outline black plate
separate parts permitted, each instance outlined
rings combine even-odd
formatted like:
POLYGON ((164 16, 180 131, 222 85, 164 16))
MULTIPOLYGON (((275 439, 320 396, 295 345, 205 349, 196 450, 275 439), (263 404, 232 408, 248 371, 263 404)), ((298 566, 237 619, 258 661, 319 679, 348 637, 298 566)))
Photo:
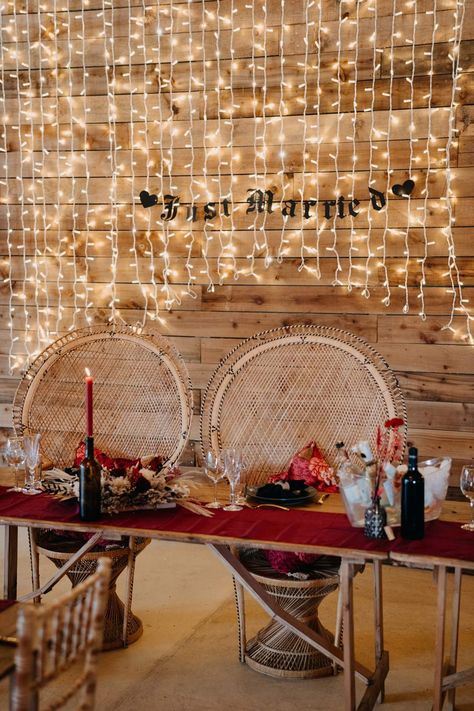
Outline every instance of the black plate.
POLYGON ((305 494, 301 496, 285 497, 268 497, 260 496, 256 493, 253 493, 251 489, 249 490, 247 498, 260 503, 279 504, 286 506, 296 506, 308 504, 314 499, 317 494, 317 490, 314 487, 308 486, 305 489, 305 494))

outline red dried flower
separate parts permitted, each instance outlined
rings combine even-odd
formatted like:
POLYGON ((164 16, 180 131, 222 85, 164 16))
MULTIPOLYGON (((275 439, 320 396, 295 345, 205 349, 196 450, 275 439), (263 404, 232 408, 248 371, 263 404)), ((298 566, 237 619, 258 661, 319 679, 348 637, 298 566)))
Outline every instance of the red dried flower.
POLYGON ((396 417, 386 421, 384 424, 385 428, 390 428, 395 429, 403 425, 405 421, 401 418, 396 417))

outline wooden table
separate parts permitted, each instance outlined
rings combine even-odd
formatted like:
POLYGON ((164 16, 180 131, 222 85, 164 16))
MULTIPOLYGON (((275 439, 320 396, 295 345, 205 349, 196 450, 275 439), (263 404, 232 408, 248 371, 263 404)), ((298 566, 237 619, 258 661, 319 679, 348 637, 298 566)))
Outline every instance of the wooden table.
MULTIPOLYGON (((292 538, 275 540, 261 535, 245 536, 202 532, 208 519, 190 518, 190 531, 143 528, 142 513, 127 514, 127 525, 114 526, 113 519, 96 523, 84 523, 75 518, 66 522, 49 517, 31 519, 23 516, 20 505, 14 515, 0 514, 0 523, 6 527, 5 552, 4 587, 10 597, 16 595, 17 533, 18 526, 67 529, 75 531, 113 533, 129 536, 132 546, 135 537, 144 536, 155 539, 205 544, 231 572, 234 577, 272 617, 282 623, 341 667, 344 673, 344 711, 371 711, 379 697, 383 696, 384 681, 388 672, 388 655, 383 642, 382 587, 382 564, 392 562, 432 568, 442 571, 438 577, 440 588, 438 600, 444 626, 446 597, 442 593, 448 567, 453 567, 459 591, 462 569, 474 569, 474 562, 444 558, 427 560, 425 556, 409 556, 406 561, 401 554, 393 555, 385 543, 377 545, 371 551, 356 547, 300 542, 297 546, 292 538), (244 546, 335 555, 341 558, 341 586, 343 617, 343 651, 301 622, 281 609, 251 575, 232 551, 232 546, 244 546), (374 568, 375 669, 371 670, 356 661, 354 647, 354 621, 353 580, 356 566, 370 562, 374 568), (355 678, 364 681, 366 689, 360 702, 356 707, 355 678)), ((455 653, 450 656, 450 675, 446 679, 443 672, 444 636, 438 624, 434 710, 440 711, 445 688, 453 688, 460 676, 455 671, 455 653)), ((329 512, 342 510, 338 496, 332 496, 322 507, 314 505, 309 510, 329 512)), ((459 504, 448 504, 446 519, 459 519, 459 504)), ((298 524, 298 512, 293 510, 288 512, 288 524, 294 519, 298 524)), ((470 676, 471 670, 463 673, 463 684, 470 676)), ((459 604, 453 618, 458 624, 459 604)), ((467 503, 464 507, 463 519, 467 518, 467 503)), ((202 499, 210 498, 203 489, 202 499)), ((361 533, 349 528, 354 534, 360 537, 361 533)), ((262 518, 272 518, 262 513, 262 518)), ((160 512, 153 515, 159 518, 160 512)))

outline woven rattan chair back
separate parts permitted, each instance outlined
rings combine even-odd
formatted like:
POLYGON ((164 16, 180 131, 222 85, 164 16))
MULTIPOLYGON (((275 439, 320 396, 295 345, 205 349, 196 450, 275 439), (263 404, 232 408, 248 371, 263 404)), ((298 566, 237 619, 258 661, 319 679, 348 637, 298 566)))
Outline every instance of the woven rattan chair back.
POLYGON ((192 417, 192 396, 189 378, 184 362, 172 344, 165 337, 126 327, 94 327, 73 332, 49 346, 32 364, 20 383, 14 400, 13 419, 16 431, 21 433, 27 430, 42 433, 41 454, 58 466, 70 466, 76 449, 83 438, 85 429, 84 410, 84 376, 87 367, 94 378, 94 428, 95 446, 114 457, 143 458, 159 454, 169 466, 179 459, 187 441, 192 417))
MULTIPOLYGON (((333 463, 336 452, 335 443, 341 440, 350 446, 360 440, 368 440, 374 449, 377 426, 396 416, 406 420, 404 399, 393 374, 384 360, 368 343, 351 333, 332 328, 298 325, 259 333, 241 343, 222 360, 210 379, 203 403, 201 423, 203 450, 210 448, 220 451, 228 447, 237 447, 243 452, 248 485, 266 481, 270 474, 285 471, 293 455, 309 441, 315 440, 329 462, 333 463)), ((407 435, 402 427, 403 442, 407 435)))
POLYGON ((52 604, 47 606, 21 606, 18 614, 17 631, 18 644, 15 656, 15 680, 12 697, 12 711, 29 711, 33 708, 32 701, 45 687, 51 685, 47 696, 52 699, 39 706, 46 711, 64 708, 72 698, 76 702, 72 708, 82 711, 91 711, 94 707, 96 679, 96 655, 100 650, 111 563, 109 559, 100 558, 96 573, 52 604), (74 671, 55 692, 51 684, 74 665, 74 671), (77 663, 81 665, 81 669, 76 668, 77 663))

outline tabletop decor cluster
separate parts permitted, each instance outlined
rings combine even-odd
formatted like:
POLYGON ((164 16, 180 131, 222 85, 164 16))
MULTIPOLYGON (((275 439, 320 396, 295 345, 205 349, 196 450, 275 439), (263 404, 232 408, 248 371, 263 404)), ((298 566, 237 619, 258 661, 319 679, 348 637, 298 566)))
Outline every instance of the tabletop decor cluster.
MULTIPOLYGON (((190 487, 178 468, 168 468, 163 465, 162 459, 158 456, 140 459, 130 460, 123 458, 113 458, 96 449, 95 456, 101 467, 102 513, 115 513, 128 510, 153 509, 183 501, 189 497, 190 487)), ((44 473, 42 484, 43 491, 65 499, 79 497, 78 467, 84 456, 84 446, 82 442, 77 450, 73 466, 64 470, 53 469, 44 473)), ((187 501, 186 505, 194 506, 191 501, 187 501)))
POLYGON ((386 513, 380 506, 395 507, 400 478, 397 468, 402 456, 400 428, 404 425, 404 419, 396 417, 385 421, 383 427, 377 426, 375 454, 367 441, 360 441, 351 448, 351 452, 360 458, 362 466, 358 468, 353 462, 342 442, 335 444, 339 451, 338 456, 337 473, 347 513, 353 525, 361 525, 361 520, 376 523, 375 528, 368 526, 368 536, 375 532, 375 537, 381 537, 386 523, 386 513))

